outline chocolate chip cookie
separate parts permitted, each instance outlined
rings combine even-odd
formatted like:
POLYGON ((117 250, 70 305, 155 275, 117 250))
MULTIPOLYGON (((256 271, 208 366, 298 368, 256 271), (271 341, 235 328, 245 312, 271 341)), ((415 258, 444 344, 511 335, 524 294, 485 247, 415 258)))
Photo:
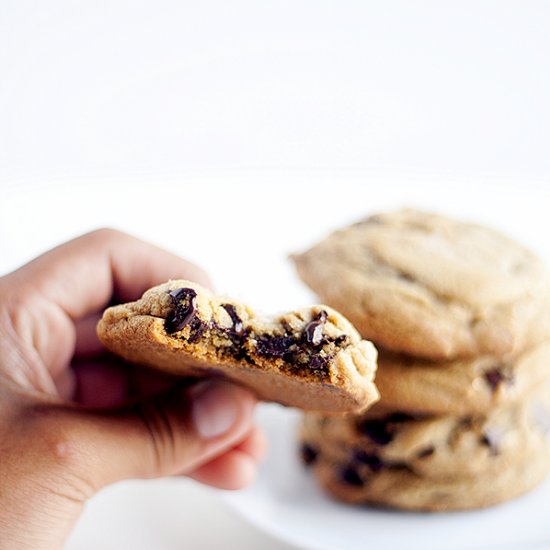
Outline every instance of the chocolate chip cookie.
POLYGON ((550 297, 548 272, 540 260, 526 248, 495 231, 478 225, 456 221, 439 215, 409 209, 390 213, 376 215, 343 230, 337 231, 308 251, 293 257, 299 275, 325 302, 347 316, 363 336, 390 350, 435 360, 491 355, 497 357, 510 357, 550 337, 550 297))
POLYGON ((521 401, 534 387, 547 383, 550 378, 550 339, 522 352, 519 356, 507 360, 486 356, 481 356, 469 359, 440 362, 433 362, 402 355, 393 354, 383 350, 379 352, 376 382, 381 395, 381 401, 385 407, 410 412, 451 414, 488 413, 494 406, 521 401))
POLYGON ((403 467, 388 467, 374 473, 369 465, 352 465, 327 461, 321 454, 311 466, 322 487, 332 496, 343 501, 356 504, 367 504, 421 511, 441 511, 464 510, 491 506, 519 496, 531 490, 544 480, 550 469, 550 455, 545 444, 540 443, 540 448, 521 454, 513 464, 493 472, 487 477, 472 476, 440 479, 426 478, 418 475, 403 467))
POLYGON ((257 314, 243 303, 216 295, 196 284, 185 280, 175 280, 150 289, 136 302, 114 306, 106 310, 97 328, 99 337, 106 348, 128 361, 180 375, 194 377, 219 375, 250 388, 259 398, 305 409, 332 412, 361 411, 378 399, 378 393, 373 382, 376 366, 376 350, 371 343, 363 340, 351 324, 340 314, 326 306, 315 306, 269 318, 257 314))
POLYGON ((550 447, 547 436, 550 425, 550 401, 547 390, 530 396, 529 401, 513 407, 497 408, 487 416, 455 417, 451 416, 415 417, 408 414, 388 411, 377 404, 365 414, 334 417, 312 413, 306 414, 301 430, 302 458, 329 493, 344 501, 385 505, 408 509, 435 510, 467 509, 492 505, 526 492, 540 482, 550 469, 550 447))
POLYGON ((455 416, 451 415, 425 416, 387 410, 378 404, 362 415, 331 416, 315 413, 306 413, 301 428, 302 456, 307 463, 320 454, 329 462, 367 465, 374 473, 389 468, 400 467, 425 478, 442 479, 453 479, 457 477, 488 475, 513 466, 521 455, 534 452, 547 444, 547 433, 550 429, 550 393, 547 389, 530 394, 527 401, 512 406, 495 408, 487 415, 455 416))

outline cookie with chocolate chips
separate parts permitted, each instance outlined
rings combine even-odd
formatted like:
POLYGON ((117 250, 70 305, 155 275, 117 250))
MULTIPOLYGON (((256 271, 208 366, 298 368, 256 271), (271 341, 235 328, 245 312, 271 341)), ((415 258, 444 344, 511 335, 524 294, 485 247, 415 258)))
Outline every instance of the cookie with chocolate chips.
POLYGON ((330 460, 319 454, 311 467, 320 484, 332 497, 345 502, 356 504, 365 504, 419 511, 440 511, 465 510, 491 506, 519 496, 533 489, 544 480, 550 469, 550 454, 546 443, 540 442, 538 446, 518 455, 515 461, 506 467, 495 470, 486 476, 460 476, 436 479, 424 477, 413 472, 405 466, 398 465, 374 469, 368 464, 362 464, 360 460, 339 462, 330 460))
POLYGON ((330 412, 362 411, 379 398, 374 382, 377 352, 370 342, 363 340, 351 324, 340 314, 326 306, 315 306, 269 318, 257 314, 243 303, 216 295, 196 284, 185 280, 175 280, 150 289, 138 301, 107 308, 96 330, 100 339, 107 349, 131 362, 183 376, 222 376, 251 389, 259 398, 305 409, 330 412))
POLYGON ((550 401, 548 390, 529 395, 528 401, 512 407, 497 408, 487 416, 456 417, 448 415, 430 417, 391 412, 378 405, 363 414, 332 417, 316 413, 306 413, 301 429, 301 449, 303 461, 330 494, 341 500, 358 504, 375 504, 407 509, 436 511, 466 509, 492 505, 524 493, 538 484, 550 471, 550 446, 548 440, 550 401))
POLYGON ((487 355, 510 358, 550 337, 550 289, 548 272, 540 260, 523 246, 489 228, 450 219, 442 216, 409 209, 391 213, 376 215, 345 229, 337 231, 311 249, 293 257, 299 275, 324 302, 342 312, 357 328, 362 335, 389 350, 434 360, 440 360, 487 355))
POLYGON ((459 416, 447 415, 429 416, 390 411, 378 404, 361 415, 332 416, 316 413, 307 413, 304 417, 300 432, 302 455, 306 464, 313 464, 319 455, 330 462, 360 467, 363 472, 367 466, 373 473, 386 469, 404 468, 422 478, 443 479, 472 476, 490 476, 514 465, 519 457, 527 452, 531 454, 548 445, 548 433, 550 426, 550 391, 545 388, 529 395, 526 401, 507 407, 497 407, 487 415, 471 415, 459 416))
POLYGON ((402 355, 393 354, 384 350, 379 350, 378 367, 376 382, 381 395, 381 403, 387 408, 417 413, 465 415, 472 413, 482 414, 488 412, 495 406, 516 403, 524 399, 527 394, 550 379, 549 359, 550 355, 550 339, 524 351, 513 359, 506 360, 487 356, 442 362, 433 362, 402 355))

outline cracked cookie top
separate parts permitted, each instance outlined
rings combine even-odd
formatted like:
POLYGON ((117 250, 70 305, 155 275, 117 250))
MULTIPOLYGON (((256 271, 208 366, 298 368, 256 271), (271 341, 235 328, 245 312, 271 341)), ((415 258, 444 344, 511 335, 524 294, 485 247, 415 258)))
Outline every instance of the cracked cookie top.
POLYGON ((408 209, 395 212, 375 215, 333 234, 306 252, 293 256, 299 275, 324 301, 347 316, 364 336, 391 350, 432 359, 446 359, 486 354, 497 356, 512 356, 550 336, 550 284, 547 270, 541 261, 527 249, 509 238, 489 228, 450 219, 439 215, 408 209))

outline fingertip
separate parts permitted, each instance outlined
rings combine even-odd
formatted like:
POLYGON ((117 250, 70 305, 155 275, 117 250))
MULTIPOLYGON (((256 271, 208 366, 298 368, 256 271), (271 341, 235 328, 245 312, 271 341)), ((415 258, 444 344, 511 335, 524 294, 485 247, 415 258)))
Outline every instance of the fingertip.
POLYGON ((256 400, 250 391, 225 381, 210 380, 199 383, 191 389, 190 394, 192 401, 192 418, 197 431, 203 439, 225 438, 230 437, 234 442, 239 436, 244 437, 247 431, 251 428, 253 420, 253 411, 256 400))

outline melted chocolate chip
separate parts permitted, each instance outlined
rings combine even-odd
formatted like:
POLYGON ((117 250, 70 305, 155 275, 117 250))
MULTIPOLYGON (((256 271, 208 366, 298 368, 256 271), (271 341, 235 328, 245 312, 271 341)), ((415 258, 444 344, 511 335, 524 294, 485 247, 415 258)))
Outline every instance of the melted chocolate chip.
POLYGON ((233 326, 232 330, 235 335, 239 337, 244 334, 243 324, 242 320, 237 313, 235 307, 231 304, 223 304, 222 306, 227 312, 233 322, 233 326))
POLYGON ((363 486, 363 482, 361 478, 355 468, 349 466, 341 469, 339 473, 341 480, 350 485, 357 486, 363 486))
POLYGON ((314 346, 318 346, 322 343, 323 339, 323 329, 327 319, 328 315, 326 311, 321 310, 311 322, 307 324, 304 330, 304 337, 306 342, 314 346))
POLYGON ((388 422, 385 420, 372 420, 368 419, 359 422, 357 427, 360 432, 367 437, 374 443, 380 445, 387 445, 392 441, 394 437, 388 426, 388 422))
POLYGON ((491 388, 495 392, 502 383, 510 383, 512 380, 510 376, 504 373, 498 368, 494 368, 484 373, 484 377, 486 381, 491 388))
POLYGON ((307 443, 304 443, 301 448, 301 458, 305 465, 310 465, 314 463, 318 455, 318 451, 307 443))
POLYGON ((295 353, 290 348, 296 346, 296 340, 291 336, 285 335, 281 336, 277 335, 265 335, 257 339, 256 352, 260 355, 271 357, 281 358, 285 360, 291 360, 295 353))
POLYGON ((342 344, 347 343, 348 338, 347 335, 340 335, 334 340, 334 344, 337 346, 341 346, 342 344))
POLYGON ((181 288, 168 292, 173 305, 173 309, 170 316, 165 321, 165 330, 170 334, 181 330, 193 320, 196 314, 196 299, 197 293, 192 288, 181 288))
POLYGON ((311 357, 309 363, 309 367, 312 371, 317 372, 321 374, 329 374, 328 362, 331 358, 327 356, 323 356, 316 354, 311 357))
POLYGON ((421 459, 424 458, 426 458, 434 454, 435 450, 435 448, 430 446, 424 449, 417 454, 417 457, 421 459))
POLYGON ((197 317, 194 317, 190 323, 190 329, 191 333, 188 339, 188 343, 196 343, 200 338, 207 328, 207 324, 202 321, 197 317))
POLYGON ((367 465, 373 472, 377 472, 381 470, 387 466, 376 454, 367 453, 360 449, 356 449, 353 454, 354 461, 367 465))
POLYGON ((256 353, 261 356, 283 359, 286 363, 294 363, 303 356, 307 358, 307 363, 300 362, 301 365, 306 366, 313 372, 324 375, 329 373, 328 364, 332 356, 324 356, 318 353, 312 354, 307 344, 302 341, 298 341, 288 333, 284 335, 277 335, 267 334, 257 338, 256 353))

